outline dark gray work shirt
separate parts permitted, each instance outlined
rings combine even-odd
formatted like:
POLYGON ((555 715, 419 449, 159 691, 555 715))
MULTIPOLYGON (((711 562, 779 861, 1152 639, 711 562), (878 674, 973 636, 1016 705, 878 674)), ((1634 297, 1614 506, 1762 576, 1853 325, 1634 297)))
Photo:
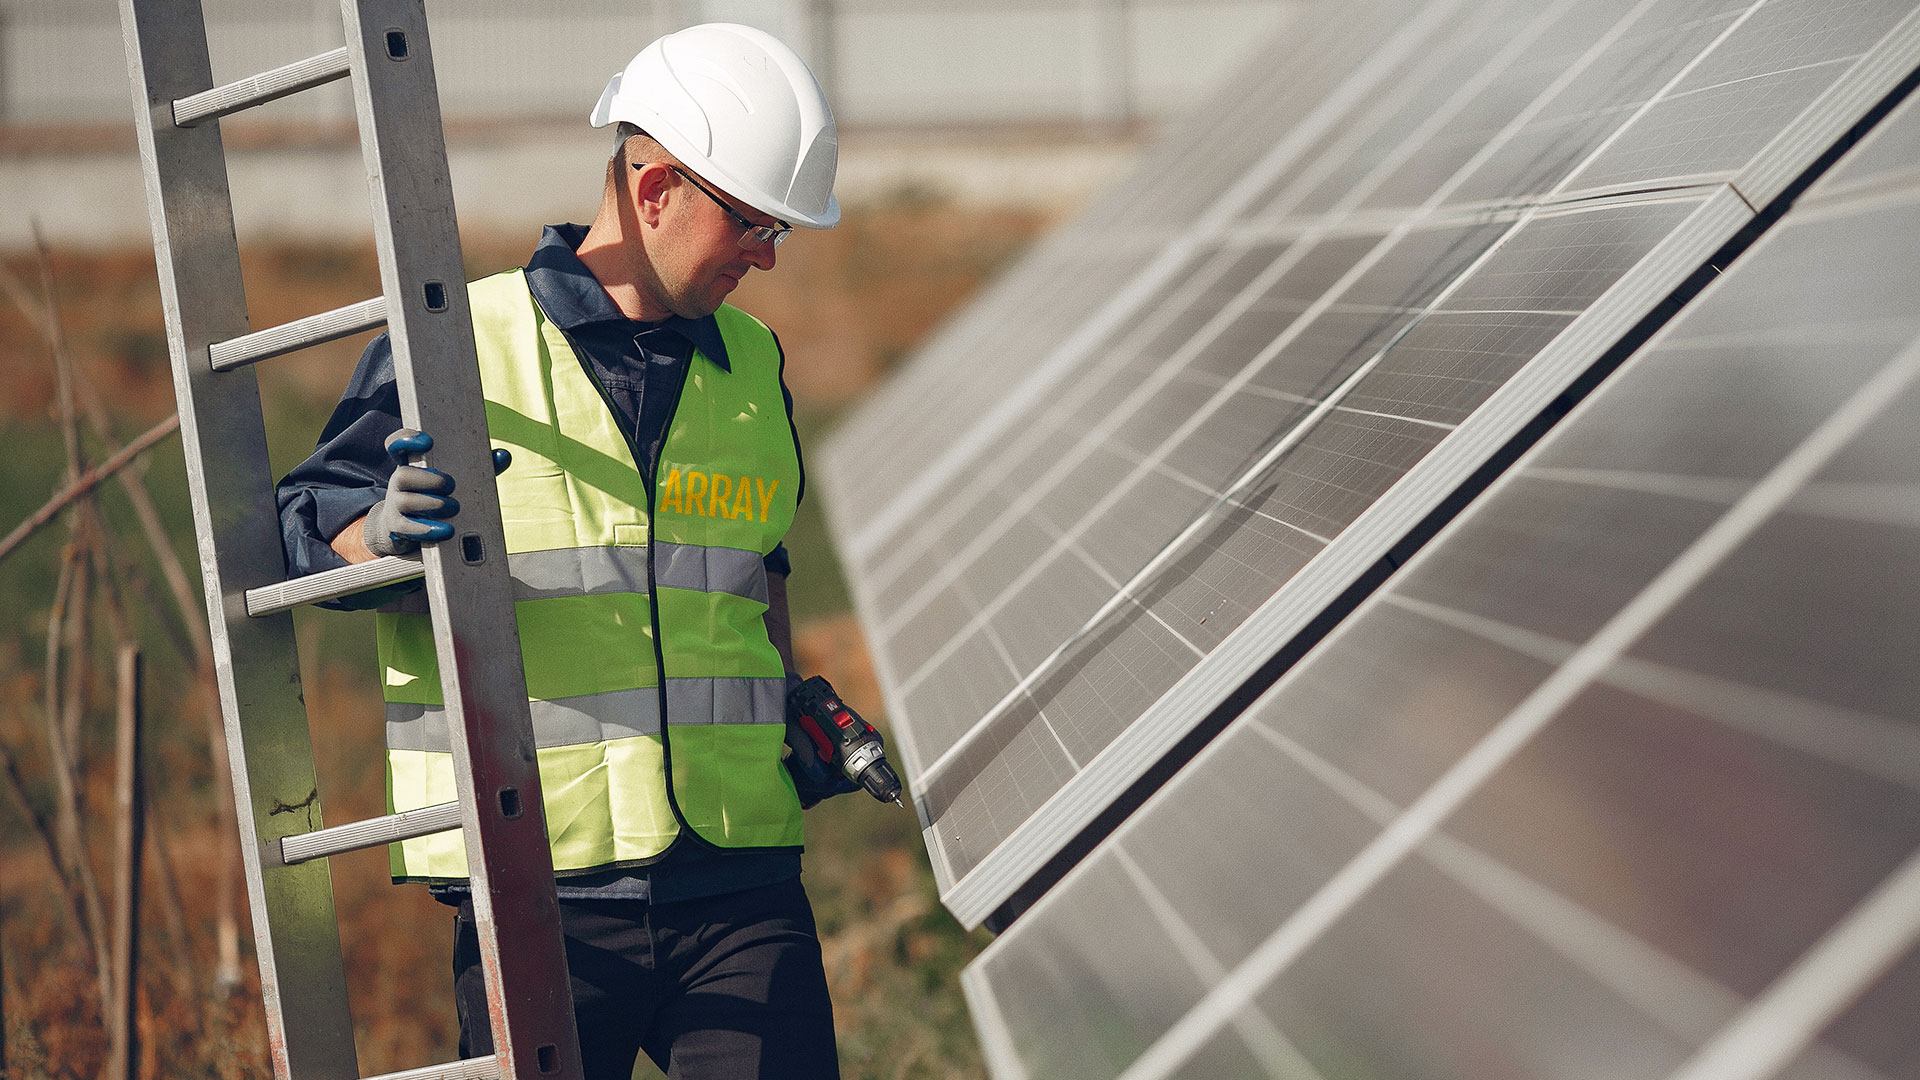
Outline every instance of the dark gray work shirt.
MULTIPOLYGON (((606 391, 618 424, 640 451, 639 464, 649 484, 694 348, 724 370, 730 370, 727 352, 714 317, 643 323, 627 320, 575 252, 588 231, 583 225, 548 225, 525 270, 529 289, 544 314, 560 329, 606 391)), ((402 426, 392 351, 386 334, 370 341, 313 454, 278 484, 277 495, 288 574, 298 576, 346 565, 329 541, 383 498, 394 464, 385 451, 385 439, 402 426)), ((668 903, 772 884, 800 874, 798 851, 734 852, 708 846, 684 832, 680 841, 654 864, 562 877, 558 892, 563 899, 632 899, 668 903)), ((337 606, 374 606, 418 587, 416 582, 358 595, 337 606)), ((787 575, 791 567, 783 545, 766 557, 768 572, 787 575)), ((435 895, 457 904, 464 886, 435 886, 435 895)))

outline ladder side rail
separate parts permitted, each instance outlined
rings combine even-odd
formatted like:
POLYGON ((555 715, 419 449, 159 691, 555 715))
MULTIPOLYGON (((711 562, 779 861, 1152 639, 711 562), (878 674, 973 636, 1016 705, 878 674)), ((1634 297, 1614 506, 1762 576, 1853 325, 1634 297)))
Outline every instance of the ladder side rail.
POLYGON ((322 824, 291 615, 250 620, 244 609, 244 590, 277 582, 285 574, 257 381, 251 371, 215 375, 207 361, 210 343, 246 333, 248 322, 222 142, 218 123, 183 130, 172 123, 173 101, 211 86, 211 70, 200 0, 120 0, 140 145, 214 653, 218 693, 228 745, 271 1054, 277 1076, 319 1080, 358 1075, 329 870, 324 862, 291 866, 264 865, 263 848, 322 824))
POLYGON ((428 459, 455 477, 461 505, 454 537, 422 551, 464 821, 475 916, 501 1073, 511 1077, 580 1077, 581 1066, 503 534, 424 10, 423 0, 342 0, 343 20, 358 75, 354 84, 403 418, 436 440, 428 459))

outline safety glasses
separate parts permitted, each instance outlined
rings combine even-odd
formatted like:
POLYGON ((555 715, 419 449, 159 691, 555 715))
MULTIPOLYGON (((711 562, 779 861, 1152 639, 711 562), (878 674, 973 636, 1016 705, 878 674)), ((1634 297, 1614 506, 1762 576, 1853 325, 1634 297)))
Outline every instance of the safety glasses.
MULTIPOLYGON (((726 202, 687 172, 677 165, 670 164, 666 166, 686 180, 709 198, 742 227, 743 231, 738 241, 740 249, 750 251, 757 250, 769 244, 777 246, 782 243, 792 231, 792 227, 783 222, 775 226, 756 225, 736 211, 726 202)), ((637 171, 650 163, 636 162, 631 164, 637 171)))

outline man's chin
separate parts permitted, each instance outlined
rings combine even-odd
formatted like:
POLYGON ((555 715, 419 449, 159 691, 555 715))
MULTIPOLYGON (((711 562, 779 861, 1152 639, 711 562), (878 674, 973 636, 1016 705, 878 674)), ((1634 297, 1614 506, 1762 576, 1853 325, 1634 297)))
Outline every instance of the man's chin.
POLYGON ((714 298, 709 302, 699 302, 688 300, 677 302, 670 310, 676 315, 682 318, 696 321, 713 315, 724 302, 724 293, 720 297, 714 298))
POLYGON ((698 297, 690 296, 682 298, 675 308, 675 313, 689 319, 700 319, 714 314, 738 284, 734 279, 722 277, 706 290, 704 295, 698 297))

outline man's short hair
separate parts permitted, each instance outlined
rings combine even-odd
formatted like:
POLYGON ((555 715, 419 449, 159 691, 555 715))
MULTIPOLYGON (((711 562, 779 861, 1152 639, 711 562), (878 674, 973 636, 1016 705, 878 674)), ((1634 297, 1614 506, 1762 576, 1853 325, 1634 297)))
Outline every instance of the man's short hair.
POLYGON ((616 141, 607 167, 604 197, 609 199, 618 197, 622 175, 631 163, 644 163, 657 162, 671 164, 680 164, 677 158, 639 127, 629 122, 621 121, 616 124, 616 141))
POLYGON ((616 125, 616 138, 612 152, 617 155, 621 153, 628 139, 636 135, 643 134, 642 129, 629 121, 619 121, 616 125))

